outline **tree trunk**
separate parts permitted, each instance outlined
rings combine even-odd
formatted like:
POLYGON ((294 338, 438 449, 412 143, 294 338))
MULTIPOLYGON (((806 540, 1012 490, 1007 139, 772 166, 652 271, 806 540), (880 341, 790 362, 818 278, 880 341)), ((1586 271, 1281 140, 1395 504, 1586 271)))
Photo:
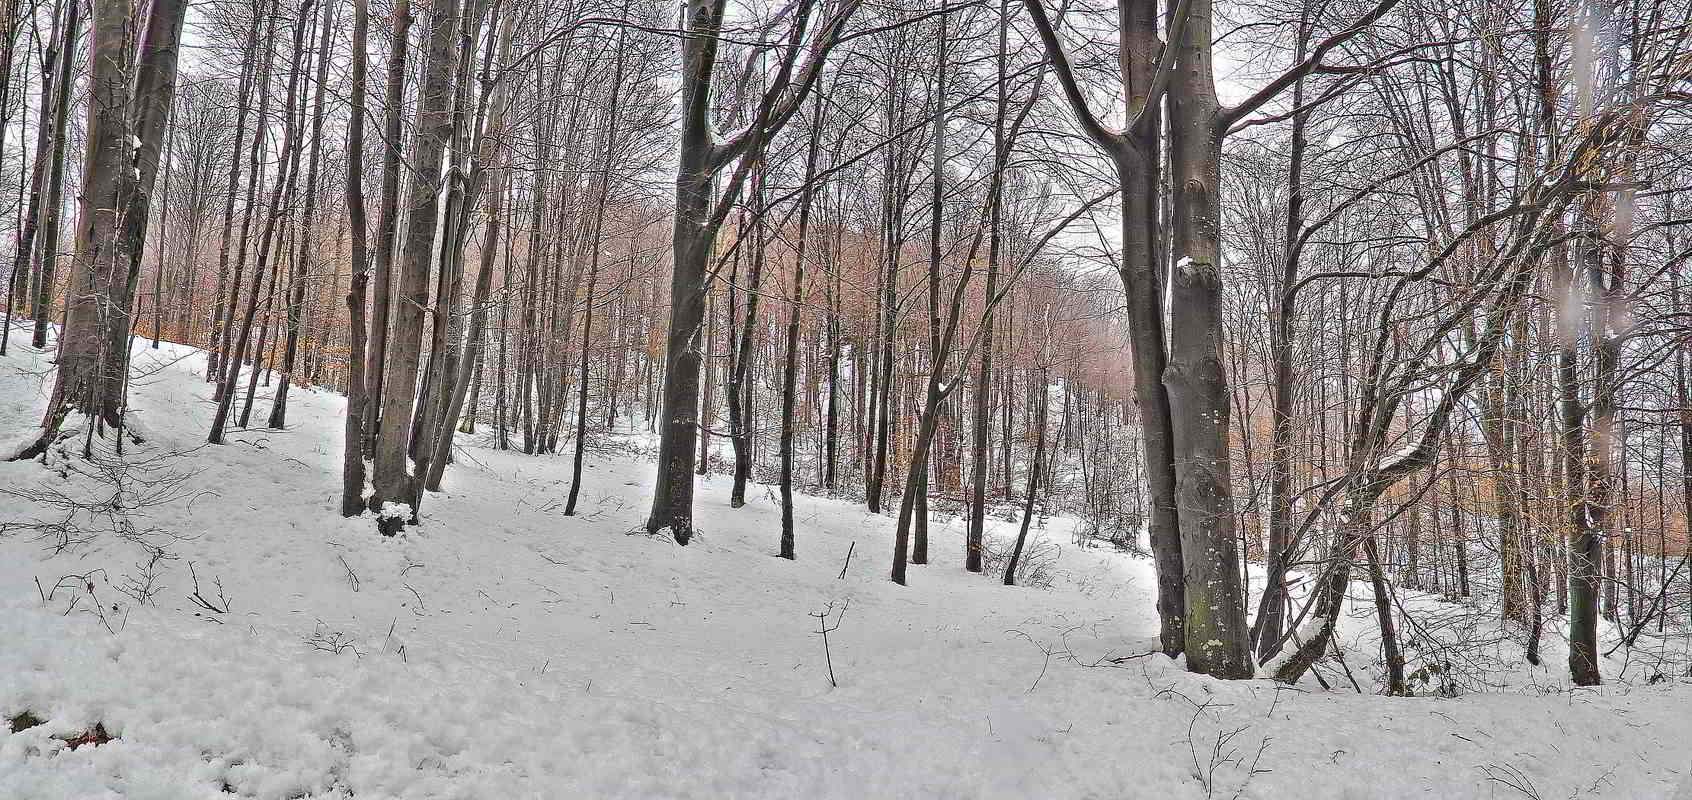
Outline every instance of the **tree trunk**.
POLYGON ((1027 535, 1034 515, 1036 492, 1046 458, 1045 442, 1048 412, 1048 364, 1043 362, 1031 377, 1038 382, 1037 401, 1038 408, 1033 411, 1035 417, 1034 440, 1032 444, 1031 462, 1019 531, 1006 565, 1003 577, 1003 585, 1016 585, 1016 574, 1025 550, 1027 535))
POLYGON ((783 56, 773 84, 751 116, 755 125, 730 141, 717 141, 711 121, 713 77, 726 0, 688 0, 684 14, 684 27, 691 35, 682 44, 681 139, 677 170, 670 319, 667 336, 657 475, 647 531, 668 530, 678 543, 685 545, 692 536, 693 463, 698 421, 700 354, 695 344, 703 321, 709 257, 726 209, 732 206, 747 176, 746 151, 758 152, 764 142, 772 138, 805 100, 826 62, 829 49, 839 40, 840 30, 858 8, 858 0, 846 0, 813 35, 810 44, 802 48, 796 38, 804 31, 814 3, 803 0, 793 14, 794 43, 783 56), (742 161, 719 194, 712 184, 716 175, 737 158, 742 161), (796 76, 795 64, 803 51, 809 59, 796 76))
POLYGON ((81 2, 68 2, 62 45, 58 50, 57 73, 52 85, 59 88, 53 92, 52 150, 49 160, 46 197, 42 225, 40 251, 40 269, 35 281, 35 297, 32 305, 34 326, 31 343, 37 350, 46 348, 47 329, 51 319, 53 293, 56 283, 56 265, 61 239, 62 206, 66 151, 69 138, 69 115, 73 92, 66 88, 72 86, 77 48, 71 45, 78 38, 81 2))
POLYGON ((99 433, 104 426, 119 428, 123 411, 128 327, 131 307, 128 276, 130 263, 122 213, 127 212, 134 187, 129 121, 131 90, 129 67, 131 8, 127 0, 110 0, 96 5, 93 21, 86 149, 70 281, 53 390, 37 442, 16 457, 33 458, 57 440, 64 419, 73 411, 87 416, 90 433, 99 433))
POLYGON ((805 266, 808 254, 809 232, 816 183, 817 161, 826 105, 820 98, 815 104, 813 121, 806 156, 805 176, 801 194, 792 284, 782 382, 780 463, 781 529, 778 555, 789 560, 796 559, 793 511, 793 465, 795 441, 795 413, 798 351, 800 344, 801 307, 804 301, 805 266))
POLYGON ((389 368, 383 389, 380 431, 375 454, 374 490, 369 506, 380 514, 379 531, 390 536, 410 521, 415 522, 414 511, 419 501, 420 485, 408 472, 407 457, 416 396, 425 312, 429 302, 429 278, 438 221, 437 202, 443 184, 442 161, 454 128, 452 73, 459 9, 457 0, 434 0, 430 15, 423 76, 416 121, 418 131, 412 168, 413 178, 407 201, 409 219, 401 253, 397 307, 385 361, 389 368))
POLYGON ((370 266, 364 188, 364 131, 367 97, 369 8, 367 0, 354 0, 354 24, 352 33, 351 96, 347 140, 346 204, 352 245, 352 271, 347 302, 349 317, 347 408, 344 424, 341 512, 343 517, 359 516, 364 510, 365 459, 364 432, 366 409, 370 396, 366 366, 366 350, 368 346, 367 293, 370 266))
POLYGON ((729 416, 731 446, 734 454, 734 460, 730 499, 731 508, 743 508, 753 461, 751 423, 754 392, 748 381, 756 356, 755 335, 758 324, 758 311, 766 252, 763 230, 764 215, 767 211, 763 199, 765 166, 762 162, 763 155, 759 153, 754 156, 759 160, 751 193, 749 213, 751 217, 750 231, 741 230, 743 241, 749 236, 753 246, 744 311, 743 327, 738 333, 734 330, 732 302, 728 335, 730 362, 728 378, 725 382, 725 403, 729 416))
MULTIPOLYGON (((28 202, 13 257, 12 280, 8 294, 5 326, 0 331, 0 355, 4 354, 9 340, 15 305, 27 305, 43 288, 37 285, 32 295, 31 277, 39 281, 40 275, 31 275, 31 267, 35 264, 36 238, 42 214, 42 195, 53 161, 53 153, 58 150, 57 140, 64 137, 62 121, 55 113, 58 95, 69 94, 55 81, 60 61, 69 59, 66 35, 75 33, 56 8, 49 42, 43 54, 40 107, 34 153, 30 170, 28 202)), ((37 326, 42 326, 48 313, 46 302, 33 305, 32 313, 37 326)), ((80 2, 60 3, 69 7, 67 13, 73 22, 79 13, 80 2)), ((44 248, 57 246, 57 242, 50 242, 44 248)))
MULTIPOLYGON (((286 209, 285 200, 291 196, 298 159, 296 146, 298 134, 293 108, 298 96, 300 69, 292 69, 283 109, 284 123, 283 141, 279 152, 282 156, 280 171, 272 191, 255 262, 252 287, 240 327, 235 329, 233 346, 224 352, 224 371, 208 442, 214 444, 222 444, 233 405, 238 380, 258 313, 259 301, 277 233, 286 209)), ((248 396, 239 424, 244 428, 257 379, 264 342, 262 330, 259 346, 253 350, 252 367, 249 378, 248 396)), ((303 0, 293 39, 294 53, 302 52, 304 38, 304 16, 315 0, 303 0)), ((266 116, 268 91, 262 89, 258 117, 262 120, 266 116)), ((261 83, 268 88, 268 56, 261 83)), ((270 283, 273 295, 276 282, 273 274, 270 283)), ((253 168, 255 178, 258 173, 256 156, 253 168)), ((233 302, 230 307, 231 316, 235 308, 233 302)), ((238 292, 238 282, 231 289, 238 292)))
POLYGON ((383 141, 383 166, 373 264, 373 303, 366 365, 368 386, 363 425, 364 449, 367 456, 374 455, 380 431, 388 364, 387 348, 394 297, 393 283, 394 261, 400 216, 399 206, 404 138, 403 116, 410 29, 413 19, 410 0, 395 0, 388 60, 383 141))
POLYGON ((1187 665, 1190 670, 1222 678, 1249 678, 1254 672, 1246 626, 1232 498, 1228 426, 1230 395, 1221 360, 1223 342, 1220 225, 1220 136, 1211 52, 1211 0, 1191 0, 1190 13, 1179 47, 1178 66, 1170 76, 1170 184, 1174 187, 1170 359, 1162 375, 1170 400, 1178 511, 1186 586, 1187 665))
POLYGON ((254 14, 254 26, 249 31, 249 53, 259 53, 238 92, 237 136, 232 150, 231 183, 226 201, 219 257, 221 285, 224 274, 229 274, 228 292, 219 291, 219 308, 214 325, 214 358, 208 360, 207 381, 215 384, 214 397, 219 400, 226 385, 225 376, 232 369, 239 370, 239 364, 230 365, 231 340, 247 256, 252 217, 264 178, 260 168, 266 151, 271 84, 271 72, 275 51, 275 35, 279 16, 279 0, 272 0, 264 8, 264 13, 254 14), (240 194, 241 156, 241 130, 247 118, 246 99, 255 86, 258 92, 253 139, 248 155, 246 168, 247 180, 234 266, 228 267, 235 203, 240 194), (260 38, 260 22, 264 24, 264 36, 260 38))
POLYGON ((311 147, 307 171, 305 204, 300 233, 301 244, 289 285, 287 308, 287 332, 278 382, 267 427, 278 429, 285 428, 288 393, 293 379, 301 336, 311 253, 310 226, 315 223, 317 199, 318 172, 322 153, 322 133, 324 125, 324 100, 332 34, 334 30, 335 1, 325 2, 317 53, 318 61, 311 116, 311 147))
MULTIPOLYGON (((965 569, 978 574, 983 571, 982 557, 985 523, 991 413, 990 401, 993 376, 994 316, 989 308, 981 319, 982 356, 974 385, 971 440, 971 466, 969 512, 965 541, 965 569)), ((1009 8, 1007 0, 1001 0, 998 10, 995 65, 997 71, 996 96, 993 137, 995 171, 987 201, 988 248, 984 282, 984 297, 992 298, 997 290, 1002 244, 1002 174, 1006 167, 1009 153, 1006 131, 1009 8)))

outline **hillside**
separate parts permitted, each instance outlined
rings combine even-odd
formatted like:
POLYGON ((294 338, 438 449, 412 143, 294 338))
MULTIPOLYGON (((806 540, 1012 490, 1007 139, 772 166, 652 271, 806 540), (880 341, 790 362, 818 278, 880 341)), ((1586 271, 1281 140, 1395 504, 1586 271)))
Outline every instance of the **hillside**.
MULTIPOLYGON (((835 499, 799 499, 797 562, 774 559, 778 509, 757 487, 747 508, 728 509, 725 480, 701 481, 700 537, 689 547, 637 533, 652 472, 630 436, 624 453, 592 456, 581 517, 562 516, 569 460, 501 452, 466 441, 441 493, 426 499, 424 524, 395 539, 378 538, 370 521, 337 516, 341 398, 324 390, 297 393, 289 431, 238 431, 227 447, 202 444, 209 412, 203 353, 177 345, 137 350, 132 416, 145 441, 125 454, 0 464, 0 717, 38 724, 0 738, 0 798, 382 798, 723 797, 1362 798, 1667 797, 1684 781, 1692 724, 1692 687, 1685 679, 1569 691, 1561 664, 1507 676, 1499 690, 1392 699, 1339 686, 1210 681, 1157 654, 1149 562, 1118 552, 1075 547, 1061 518, 1040 533, 1060 548, 1049 588, 1008 587, 961 570, 959 532, 936 527, 935 563, 915 569, 909 588, 885 580, 892 521, 835 499), (71 748, 68 743, 98 725, 112 740, 71 748), (828 651, 817 629, 826 612, 828 651)), ((19 346, 0 363, 0 439, 24 438, 44 403, 46 354, 19 346)), ((1369 683, 1367 649, 1354 649, 1351 666, 1369 683)))

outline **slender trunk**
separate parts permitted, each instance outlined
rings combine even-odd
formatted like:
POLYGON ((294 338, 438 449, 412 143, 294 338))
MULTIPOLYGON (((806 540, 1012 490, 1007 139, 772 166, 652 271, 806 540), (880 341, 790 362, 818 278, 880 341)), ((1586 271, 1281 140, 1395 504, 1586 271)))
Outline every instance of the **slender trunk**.
MULTIPOLYGON (((470 229, 470 217, 486 180, 488 164, 497 140, 497 121, 492 132, 487 108, 504 102, 485 91, 471 106, 470 89, 476 57, 477 39, 490 3, 485 0, 464 6, 459 27, 458 59, 447 157, 453 164, 444 177, 448 185, 446 202, 439 225, 441 242, 437 271, 441 279, 435 299, 429 373, 420 393, 411 448, 422 490, 438 491, 445 467, 450 461, 451 447, 475 357, 462 358, 465 319, 460 310, 464 292, 464 256, 470 229), (475 142, 469 140, 472 114, 477 128, 475 142), (472 166, 472 149, 478 151, 472 166)), ((482 62, 491 65, 498 40, 496 18, 486 41, 482 62)), ((485 88, 492 82, 485 71, 480 81, 485 88)))
POLYGON ((373 268, 373 304, 367 358, 367 390, 363 424, 364 450, 367 455, 374 454, 380 430, 388 362, 387 346, 394 299, 392 280, 400 214, 399 204, 404 135, 403 120, 406 68, 409 46, 409 30, 413 20, 410 0, 396 0, 392 14, 392 33, 389 46, 383 141, 383 166, 373 268))
POLYGON ((53 92, 52 143, 48 169, 47 188, 42 224, 40 251, 40 268, 35 283, 35 296, 33 304, 34 328, 31 343, 37 350, 46 348, 47 329, 52 317, 52 302, 56 279, 56 265, 61 239, 61 228, 66 150, 69 137, 69 114, 73 92, 68 90, 72 83, 77 48, 72 44, 78 39, 81 2, 67 2, 66 19, 53 85, 58 88, 53 92))
MULTIPOLYGON (((934 98, 935 115, 932 138, 932 196, 930 206, 929 255, 927 287, 928 313, 928 358, 931 384, 938 379, 942 368, 940 304, 940 293, 945 184, 946 134, 946 83, 948 44, 948 0, 941 0, 937 36, 937 50, 934 98)), ((908 468, 921 477, 914 484, 913 535, 911 562, 920 565, 928 563, 928 479, 931 447, 919 459, 913 459, 908 468)), ((937 418, 944 412, 939 400, 930 390, 923 414, 937 418)))
MULTIPOLYGON (((479 375, 484 352, 488 310, 492 289, 494 263, 503 230, 503 197, 506 190, 502 185, 491 193, 488 210, 488 221, 473 295, 469 325, 468 341, 459 355, 458 376, 468 376, 474 371, 479 375)), ((459 417, 472 384, 469 380, 461 379, 455 382, 435 443, 435 449, 428 462, 424 487, 431 491, 439 491, 456 427, 455 420, 459 417)))
MULTIPOLYGON (((60 59, 69 57, 61 51, 74 50, 74 46, 66 46, 66 25, 56 7, 50 39, 43 54, 40 107, 34 153, 30 173, 28 204, 15 248, 5 323, 0 330, 0 355, 4 354, 9 340, 15 304, 27 304, 32 299, 30 277, 40 281, 42 276, 29 274, 36 250, 35 241, 41 217, 43 189, 52 168, 52 153, 58 149, 56 140, 63 137, 63 128, 53 110, 57 107, 57 95, 67 93, 55 80, 60 59)), ((42 325, 47 315, 46 303, 35 303, 32 312, 37 325, 42 325)), ((80 4, 76 2, 62 3, 58 6, 69 6, 68 14, 74 20, 80 4)), ((35 295, 41 295, 43 287, 37 285, 35 295)), ((56 247, 56 242, 51 242, 47 247, 56 247)))
MULTIPOLYGON (((993 374, 994 334, 994 314, 989 308, 981 320, 983 347, 973 395, 971 479, 968 526, 965 539, 965 567, 968 572, 982 573, 982 551, 985 525, 991 409, 990 405, 993 374)), ((996 173, 988 199, 988 250, 984 281, 984 296, 990 298, 996 294, 1002 248, 1002 177, 996 173)), ((1006 53, 1008 20, 1007 8, 1001 1, 998 44, 999 48, 998 68, 999 74, 998 99, 994 130, 995 171, 1001 172, 1005 169, 1008 153, 1004 127, 1006 53)), ((1010 436, 1007 429, 1001 435, 1010 436)))
POLYGON ((367 93, 369 9, 368 0, 354 0, 354 24, 352 33, 351 94, 347 140, 346 204, 352 244, 351 284, 346 300, 349 314, 347 405, 344 426, 341 513, 344 517, 360 516, 364 509, 365 462, 364 431, 367 404, 370 397, 366 367, 369 255, 363 172, 365 109, 367 93))
POLYGON ((1047 364, 1042 363, 1031 377, 1039 383, 1035 416, 1034 440, 1032 444, 1031 463, 1019 532, 1005 568, 1003 583, 1008 586, 1016 584, 1016 573, 1024 553, 1027 536, 1034 513, 1036 492, 1046 457, 1045 438, 1046 434, 1049 378, 1047 364))
POLYGON ((624 66, 623 49, 619 47, 609 106, 604 123, 605 127, 602 162, 589 239, 586 245, 590 251, 585 293, 583 321, 580 343, 578 393, 573 447, 572 478, 565 511, 566 516, 574 515, 579 497, 588 426, 589 370, 596 299, 597 281, 601 257, 601 240, 613 166, 614 152, 618 141, 615 134, 621 97, 624 66))
POLYGON ((317 50, 318 65, 311 114, 311 147, 307 170, 305 205, 300 225, 301 244, 289 285, 287 308, 287 333, 278 383, 267 427, 278 429, 285 428, 288 393, 293 379, 300 342, 312 245, 310 231, 316 216, 318 174, 321 156, 324 121, 324 101, 336 2, 331 1, 324 4, 320 41, 317 50))
POLYGON ((208 359, 207 381, 215 384, 214 394, 219 400, 226 384, 224 377, 230 370, 239 370, 240 363, 230 364, 231 337, 247 258, 252 216, 256 207, 256 199, 265 178, 259 169, 266 150, 271 84, 271 72, 279 13, 279 0, 270 0, 263 13, 254 14, 254 26, 250 31, 248 53, 257 52, 258 56, 244 85, 238 91, 237 135, 232 148, 231 184, 227 199, 219 253, 220 281, 226 272, 229 276, 226 304, 223 291, 219 293, 220 310, 214 323, 215 359, 208 359), (241 130, 246 121, 246 98, 256 85, 259 96, 254 119, 254 132, 246 163, 247 180, 239 235, 236 241, 233 267, 229 267, 235 203, 240 194, 241 156, 241 130), (265 25, 261 44, 258 25, 262 21, 265 25))
MULTIPOLYGON (((258 312, 259 300, 277 235, 294 182, 294 169, 297 165, 296 143, 298 134, 293 108, 298 98, 300 69, 291 72, 284 108, 284 130, 280 153, 283 157, 281 171, 273 188, 255 262, 252 288, 241 324, 236 330, 234 344, 225 354, 224 374, 208 442, 223 445, 225 431, 233 406, 237 383, 258 312)), ((259 370, 259 360, 263 350, 265 331, 261 330, 259 346, 253 350, 253 362, 249 377, 248 396, 239 421, 240 426, 245 427, 259 370)), ((306 0, 302 3, 293 38, 294 52, 302 52, 305 33, 304 16, 315 0, 306 0)), ((261 97, 259 118, 263 119, 266 106, 265 98, 261 97)), ((269 282, 273 294, 276 283, 274 274, 269 282)))
POLYGON ((786 336, 786 348, 783 368, 780 457, 781 530, 778 555, 789 560, 796 559, 793 513, 793 470, 797 361, 800 342, 801 307, 804 300, 804 284, 812 208, 816 186, 817 160, 826 104, 819 99, 815 104, 814 114, 806 157, 805 176, 801 195, 791 294, 786 336))
POLYGON ((1391 592, 1387 582, 1374 536, 1369 536, 1363 543, 1369 565, 1369 572, 1384 660, 1387 668, 1387 694, 1395 696, 1405 696, 1409 694, 1404 668, 1404 660, 1399 650, 1393 615, 1391 592))
MULTIPOLYGON (((1270 324, 1271 422, 1271 449, 1267 467, 1269 487, 1268 538, 1264 553, 1265 589, 1259 600, 1257 616, 1249 632, 1260 661, 1268 661, 1279 652, 1287 600, 1287 577, 1293 508, 1292 485, 1295 386, 1293 360, 1294 314, 1293 289, 1300 271, 1300 236, 1303 232, 1305 195, 1303 183, 1308 134, 1309 112, 1294 113, 1290 133, 1288 179, 1290 194, 1287 202, 1283 257, 1270 324)), ((1301 16, 1295 59, 1304 59, 1309 27, 1301 16)), ((1293 87, 1292 102, 1294 109, 1304 106, 1304 81, 1298 80, 1293 87)))
POLYGON ((764 216, 767 210, 763 204, 765 168, 758 154, 759 162, 751 191, 751 232, 742 231, 742 236, 749 236, 753 246, 748 284, 744 309, 745 315, 737 342, 732 323, 732 307, 728 339, 730 344, 730 370, 725 386, 725 402, 729 415, 731 445, 735 456, 729 505, 735 509, 744 506, 746 488, 750 478, 753 455, 752 451, 751 418, 753 402, 753 388, 747 384, 756 356, 755 335, 758 324, 758 312, 766 254, 764 235, 764 216))

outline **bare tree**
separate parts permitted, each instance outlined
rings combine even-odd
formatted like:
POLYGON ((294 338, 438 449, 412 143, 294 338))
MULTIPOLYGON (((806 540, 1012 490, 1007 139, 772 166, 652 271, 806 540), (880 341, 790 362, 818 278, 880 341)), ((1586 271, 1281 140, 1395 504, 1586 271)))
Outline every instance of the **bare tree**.
POLYGON ((682 50, 682 129, 677 178, 670 316, 666 347, 658 470, 651 512, 645 527, 652 533, 668 529, 677 542, 686 545, 693 533, 692 505, 700 362, 697 339, 703 322, 708 263, 715 238, 755 164, 742 157, 778 135, 814 87, 846 25, 859 6, 858 0, 843 0, 824 16, 816 31, 806 36, 816 0, 802 0, 794 9, 786 45, 768 87, 748 114, 746 127, 729 138, 714 134, 712 89, 726 0, 690 0, 685 11, 682 50), (720 191, 713 186, 716 177, 733 163, 735 167, 720 191))

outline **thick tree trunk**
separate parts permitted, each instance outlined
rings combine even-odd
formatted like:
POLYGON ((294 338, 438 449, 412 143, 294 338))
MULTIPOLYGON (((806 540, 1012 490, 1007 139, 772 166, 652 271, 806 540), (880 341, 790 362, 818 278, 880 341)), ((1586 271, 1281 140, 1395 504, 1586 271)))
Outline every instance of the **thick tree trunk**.
POLYGON ((678 543, 685 545, 693 535, 692 504, 694 484, 693 472, 698 419, 699 383, 701 355, 696 342, 704 320, 706 270, 716 231, 704 226, 709 208, 710 177, 699 173, 701 165, 684 144, 680 178, 677 182, 677 207, 673 243, 674 251, 669 330, 666 340, 666 372, 661 391, 659 468, 647 530, 652 533, 667 529, 678 543))
POLYGON ((1211 2, 1191 0, 1190 13, 1179 47, 1178 66, 1170 76, 1170 182, 1173 188, 1170 358, 1162 376, 1170 398, 1178 511, 1185 571, 1188 668, 1217 678, 1247 678, 1254 673, 1245 616, 1232 497, 1228 427, 1230 396, 1222 361, 1223 338, 1220 227, 1220 136, 1211 51, 1211 2))
MULTIPOLYGON (((470 225, 470 213, 479 192, 471 186, 470 144, 467 135, 473 112, 469 91, 474 73, 478 37, 488 3, 473 1, 461 7, 454 72, 449 81, 454 87, 449 138, 445 155, 451 165, 443 175, 446 197, 438 225, 440 246, 435 271, 437 282, 427 350, 429 356, 414 415, 410 452, 422 490, 437 491, 446 461, 450 460, 450 443, 457 425, 450 408, 460 386, 470 375, 459 370, 466 318, 461 309, 465 294, 464 257, 470 225)), ((477 169, 474 179, 480 184, 486 171, 477 169)), ((489 51, 485 60, 492 62, 493 54, 489 51)), ((488 48, 493 47, 494 37, 489 37, 488 48)))
MULTIPOLYGON (((154 188, 156 183, 176 92, 179 47, 187 9, 187 0, 159 0, 151 6, 144 38, 136 55, 132 117, 134 127, 131 144, 140 143, 134 148, 132 173, 135 182, 129 195, 129 209, 125 212, 124 229, 129 259, 127 283, 133 293, 138 285, 154 188)), ((122 353, 123 362, 121 380, 127 382, 129 342, 133 322, 129 321, 122 331, 113 331, 112 351, 122 353)), ((157 343, 157 309, 155 300, 155 347, 157 343)), ((155 287, 163 274, 162 267, 155 277, 155 287)), ((124 387, 113 387, 113 391, 122 392, 124 387)))
POLYGON ((73 411, 87 416, 91 432, 98 433, 103 426, 119 428, 123 414, 128 325, 131 311, 128 242, 122 232, 134 186, 129 119, 131 98, 130 51, 131 5, 125 0, 97 3, 93 20, 86 151, 65 320, 60 339, 55 382, 38 441, 17 456, 24 459, 40 453, 55 441, 66 417, 73 411))
MULTIPOLYGON (((1119 4, 1119 70, 1131 114, 1128 126, 1121 134, 1106 130, 1093 115, 1068 62, 1055 29, 1038 0, 1024 0, 1060 81, 1087 135, 1113 159, 1120 188, 1122 256, 1119 268, 1124 294, 1135 399, 1140 411, 1145 482, 1150 508, 1147 526, 1158 578, 1157 603, 1161 622, 1160 649, 1171 657, 1182 652, 1188 640, 1185 593, 1186 570, 1177 504, 1174 441, 1169 393, 1163 382, 1167 368, 1162 261, 1163 214, 1161 165, 1162 99, 1156 80, 1165 70, 1158 60, 1165 48, 1159 37, 1158 9, 1155 0, 1136 0, 1119 4)), ((1005 431, 1010 431, 1011 402, 1009 393, 1004 393, 1005 431)), ((1007 449, 1000 460, 1009 468, 1008 435, 1001 438, 1007 449)), ((1008 475, 1004 483, 1007 497, 1010 489, 1008 475)))
POLYGON ((437 203, 443 184, 442 162, 454 128, 452 73, 459 9, 457 0, 435 0, 430 15, 425 61, 417 115, 418 132, 412 168, 413 179, 407 202, 409 220, 401 254, 394 323, 385 360, 388 366, 382 397, 381 425, 375 455, 374 489, 369 506, 379 514, 379 530, 388 536, 398 532, 408 521, 414 522, 421 486, 408 471, 407 456, 416 396, 425 314, 429 301, 428 283, 438 223, 437 203))
POLYGON ((1572 332, 1580 330, 1579 321, 1567 317, 1580 313, 1565 296, 1572 289, 1572 282, 1565 281, 1558 293, 1563 319, 1560 328, 1565 332, 1558 355, 1559 416, 1565 484, 1569 493, 1568 522, 1570 527, 1569 578, 1569 668, 1575 685, 1589 686, 1601 683, 1598 660, 1597 627, 1600 575, 1603 553, 1601 532, 1597 530, 1591 515, 1589 464, 1586 446, 1586 410, 1579 396, 1580 379, 1577 358, 1578 342, 1572 332))

